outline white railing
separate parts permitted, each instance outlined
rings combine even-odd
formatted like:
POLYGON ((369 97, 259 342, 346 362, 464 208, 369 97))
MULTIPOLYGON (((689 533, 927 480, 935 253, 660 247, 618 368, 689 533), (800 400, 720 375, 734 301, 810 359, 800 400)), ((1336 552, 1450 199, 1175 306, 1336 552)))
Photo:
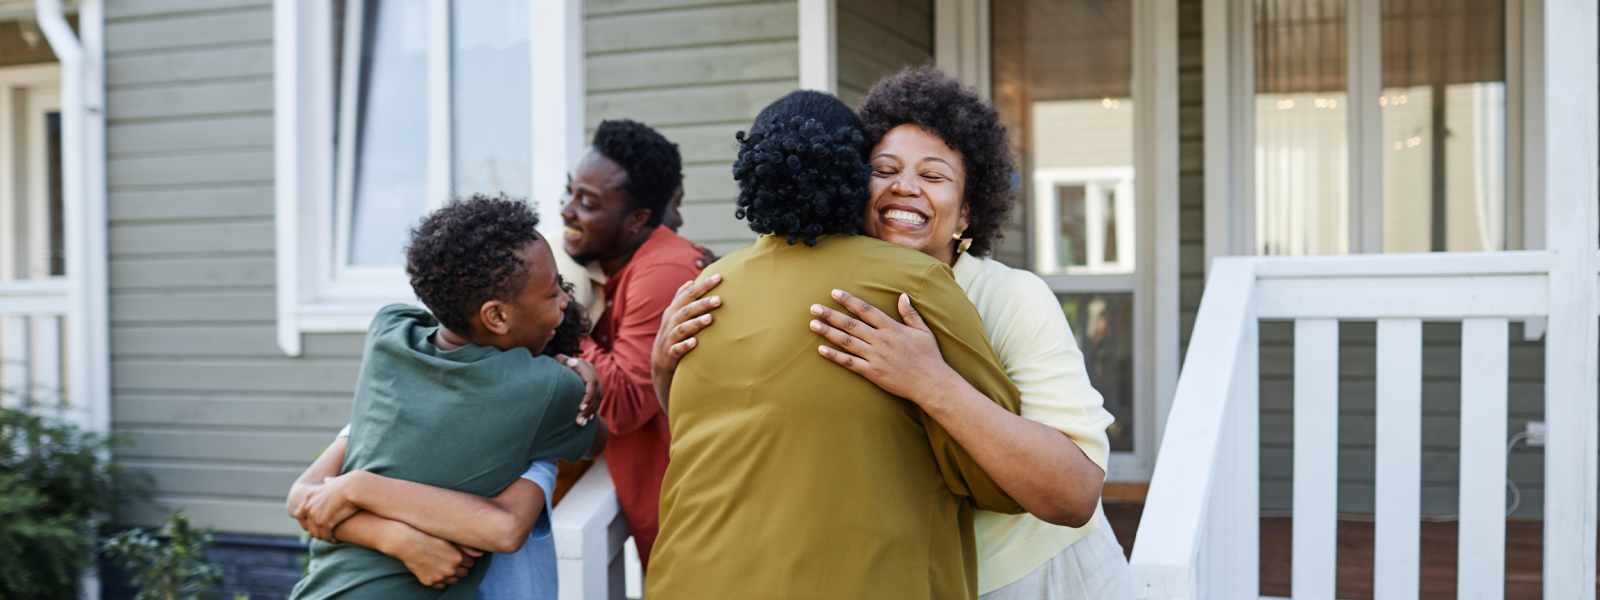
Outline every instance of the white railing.
POLYGON ((586 472, 553 509, 551 522, 556 549, 560 600, 620 600, 625 597, 623 548, 630 532, 621 512, 605 459, 601 458, 586 472))
MULTIPOLYGON (((13 406, 27 402, 49 407, 61 405, 69 409, 77 408, 66 393, 67 370, 64 340, 66 336, 67 281, 59 279, 11 281, 0 283, 0 405, 13 406)), ((83 421, 83 411, 68 410, 65 414, 74 421, 83 421)))
MULTIPOLYGON (((1338 320, 1377 320, 1375 524, 1374 588, 1378 596, 1415 597, 1419 585, 1422 320, 1462 322, 1462 375, 1458 589, 1464 597, 1499 597, 1504 591, 1508 320, 1551 316, 1553 252, 1284 258, 1219 258, 1213 265, 1174 400, 1131 558, 1139 599, 1254 599, 1259 597, 1259 320, 1294 320, 1294 440, 1292 589, 1294 598, 1333 598, 1336 575, 1338 320)), ((1574 489, 1568 494, 1545 492, 1546 519, 1575 514, 1574 522, 1552 526, 1594 532, 1593 490, 1574 489)), ((1581 570, 1545 569, 1545 589, 1582 589, 1581 570)), ((1547 392, 1547 415, 1594 398, 1547 392)), ((1553 471, 1586 457, 1558 455, 1548 446, 1545 460, 1553 471)), ((1546 384, 1554 391, 1565 376, 1549 373, 1546 384)), ((1586 423, 1587 439, 1594 440, 1597 423, 1586 423)), ((1546 556, 1565 552, 1546 543, 1546 556)))

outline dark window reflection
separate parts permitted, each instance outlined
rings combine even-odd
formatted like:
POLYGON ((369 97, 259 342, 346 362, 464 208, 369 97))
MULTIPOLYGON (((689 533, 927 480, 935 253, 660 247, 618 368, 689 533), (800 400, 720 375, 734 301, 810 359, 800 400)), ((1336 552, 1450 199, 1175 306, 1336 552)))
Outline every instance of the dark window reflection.
POLYGON ((1106 409, 1115 417, 1115 422, 1107 429, 1112 451, 1130 451, 1134 449, 1133 426, 1134 421, 1133 330, 1133 295, 1128 293, 1107 294, 1061 294, 1057 295, 1083 356, 1091 383, 1103 396, 1106 409))

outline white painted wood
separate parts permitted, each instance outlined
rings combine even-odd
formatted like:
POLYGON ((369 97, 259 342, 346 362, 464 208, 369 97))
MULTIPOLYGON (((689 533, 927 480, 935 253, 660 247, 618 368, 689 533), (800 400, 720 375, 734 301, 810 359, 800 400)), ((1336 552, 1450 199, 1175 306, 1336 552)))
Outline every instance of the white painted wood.
POLYGON ((1377 393, 1374 555, 1374 599, 1379 600, 1416 598, 1420 591, 1421 387, 1421 321, 1417 319, 1381 319, 1377 327, 1377 393))
POLYGON ((837 71, 837 25, 835 0, 798 0, 799 84, 801 88, 833 93, 838 90, 837 71))
POLYGON ((1338 472, 1338 392, 1339 354, 1338 321, 1333 319, 1300 319, 1295 321, 1294 352, 1294 452, 1292 596, 1298 600, 1334 599, 1336 576, 1338 472))
POLYGON ((1462 322, 1460 485, 1457 578, 1458 598, 1491 600, 1504 595, 1506 504, 1504 489, 1507 457, 1500 444, 1507 432, 1508 338, 1509 322, 1505 319, 1469 318, 1462 322))
POLYGON ((990 70, 990 59, 992 48, 989 43, 990 12, 988 0, 934 0, 935 62, 942 69, 959 79, 967 85, 975 87, 985 98, 992 98, 990 70))
MULTIPOLYGON (((1131 258, 1135 268, 1134 298, 1136 349, 1134 368, 1135 434, 1134 464, 1144 467, 1133 477, 1146 478, 1158 453, 1160 432, 1164 431, 1178 372, 1178 298, 1178 264, 1172 260, 1157 260, 1162 256, 1177 256, 1178 205, 1177 8, 1175 0, 1134 3, 1132 18, 1134 49, 1131 90, 1135 99, 1134 154, 1136 172, 1144 174, 1133 181, 1138 249, 1131 258)), ((1130 196, 1124 188, 1118 197, 1130 196)))
POLYGON ((27 362, 31 323, 28 317, 0 317, 0 405, 15 406, 30 400, 28 393, 32 386, 31 371, 27 362))
POLYGON ((1254 66, 1254 3, 1243 0, 1203 0, 1203 50, 1205 64, 1223 67, 1204 70, 1204 169, 1208 175, 1205 181, 1205 259, 1207 274, 1215 257, 1254 254, 1254 66))
POLYGON ((454 146, 452 137, 451 26, 450 0, 428 0, 427 105, 428 156, 425 205, 428 212, 443 206, 453 193, 452 155, 454 146))
POLYGON ((601 457, 583 476, 552 510, 551 521, 560 581, 559 597, 563 600, 608 600, 621 596, 624 584, 620 553, 628 536, 626 523, 622 516, 605 460, 601 457))
POLYGON ((1355 320, 1394 317, 1428 318, 1436 320, 1480 316, 1522 317, 1547 315, 1549 305, 1547 277, 1540 275, 1484 276, 1376 277, 1265 279, 1258 284, 1260 318, 1272 319, 1317 317, 1355 320))
POLYGON ((539 10, 531 11, 532 91, 531 99, 533 142, 532 194, 540 220, 540 232, 549 239, 557 239, 562 228, 560 210, 565 201, 560 192, 565 188, 568 169, 574 166, 584 146, 585 98, 583 0, 560 0, 542 4, 539 10))
POLYGON ((1169 422, 1185 424, 1162 431, 1161 445, 1165 451, 1158 458, 1131 562, 1136 592, 1146 598, 1188 598, 1213 491, 1213 472, 1221 449, 1224 424, 1232 417, 1227 409, 1234 392, 1233 379, 1239 371, 1240 350, 1247 336, 1247 322, 1253 321, 1253 260, 1222 258, 1215 262, 1194 330, 1185 368, 1180 376, 1169 422))
POLYGON ((1222 564, 1230 580, 1231 598, 1255 598, 1259 596, 1260 570, 1260 482, 1259 321, 1253 314, 1253 302, 1247 305, 1230 394, 1230 417, 1229 434, 1223 442, 1232 446, 1230 469, 1233 478, 1220 480, 1220 484, 1234 488, 1231 504, 1225 506, 1230 518, 1231 556, 1222 564))
POLYGON ((1390 255, 1291 257, 1261 257, 1256 264, 1258 276, 1263 279, 1291 277, 1355 277, 1443 275, 1448 276, 1542 274, 1548 272, 1556 255, 1540 251, 1519 252, 1465 253, 1437 253, 1390 255))
MULTIPOLYGON (((334 191, 335 187, 333 136, 336 129, 333 101, 341 82, 333 82, 332 36, 322 34, 331 31, 331 17, 325 3, 314 0, 273 0, 274 208, 278 344, 289 357, 301 354, 301 334, 296 317, 300 306, 315 293, 317 282, 328 278, 332 260, 319 260, 332 256, 334 191)), ((346 34, 346 58, 352 55, 349 48, 359 37, 346 34)), ((346 13, 347 25, 360 22, 346 13)), ((358 13, 361 2, 352 2, 358 13)))
POLYGON ((1346 68, 1348 107, 1347 111, 1349 164, 1349 248, 1351 253, 1382 253, 1383 200, 1382 157, 1382 114, 1376 100, 1382 93, 1382 0, 1350 0, 1347 6, 1348 24, 1346 30, 1347 53, 1346 68))
POLYGON ((1544 168, 1547 247, 1556 254, 1550 278, 1552 303, 1545 347, 1545 418, 1547 425, 1545 455, 1543 587, 1546 598, 1595 599, 1597 490, 1600 486, 1600 420, 1597 416, 1597 356, 1600 352, 1600 333, 1597 329, 1595 258, 1597 231, 1597 201, 1600 197, 1596 166, 1600 161, 1600 67, 1594 59, 1598 51, 1596 8, 1592 0, 1545 0, 1543 19, 1544 127, 1544 168))
POLYGON ((64 387, 63 352, 63 318, 59 316, 30 316, 30 338, 26 357, 29 369, 30 391, 35 400, 46 406, 64 405, 70 409, 66 414, 68 419, 82 427, 89 427, 86 407, 81 407, 79 402, 72 402, 64 387))

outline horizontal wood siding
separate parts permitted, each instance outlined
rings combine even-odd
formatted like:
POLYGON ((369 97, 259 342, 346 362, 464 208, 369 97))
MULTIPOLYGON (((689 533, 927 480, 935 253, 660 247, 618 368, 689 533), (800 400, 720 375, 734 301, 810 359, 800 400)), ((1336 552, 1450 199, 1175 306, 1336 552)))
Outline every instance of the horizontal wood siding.
POLYGON ((683 235, 722 254, 749 243, 755 236, 744 222, 733 218, 737 187, 730 170, 737 151, 735 132, 748 129, 756 114, 770 102, 798 87, 798 8, 794 0, 755 2, 703 0, 604 0, 586 2, 585 28, 587 105, 585 126, 590 135, 602 120, 628 118, 650 125, 678 145, 684 162, 683 235))
POLYGON ((297 536, 299 527, 283 513, 283 499, 294 478, 329 442, 347 418, 360 355, 362 334, 306 335, 304 357, 286 358, 276 344, 273 176, 272 9, 270 0, 122 0, 107 4, 107 45, 110 256, 114 428, 132 442, 117 452, 118 458, 153 484, 153 503, 125 507, 117 517, 127 524, 156 525, 171 509, 183 507, 194 520, 227 533, 297 536))
POLYGON ((870 0, 857 2, 842 2, 837 4, 836 20, 838 96, 849 105, 856 107, 868 89, 880 78, 907 66, 914 66, 933 60, 933 6, 930 0, 870 0))

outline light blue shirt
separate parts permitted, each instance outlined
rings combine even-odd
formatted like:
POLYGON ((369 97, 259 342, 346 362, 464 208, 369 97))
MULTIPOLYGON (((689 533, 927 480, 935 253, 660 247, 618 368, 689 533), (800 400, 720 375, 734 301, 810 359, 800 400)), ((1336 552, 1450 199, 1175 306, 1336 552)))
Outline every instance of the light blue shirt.
MULTIPOLYGON (((557 564, 550 520, 551 504, 558 468, 555 460, 534 461, 520 478, 530 480, 544 491, 545 505, 528 539, 519 551, 509 554, 498 554, 491 560, 488 571, 478 587, 478 599, 483 600, 556 600, 558 593, 557 564)), ((337 437, 348 437, 351 428, 347 424, 337 437)))

